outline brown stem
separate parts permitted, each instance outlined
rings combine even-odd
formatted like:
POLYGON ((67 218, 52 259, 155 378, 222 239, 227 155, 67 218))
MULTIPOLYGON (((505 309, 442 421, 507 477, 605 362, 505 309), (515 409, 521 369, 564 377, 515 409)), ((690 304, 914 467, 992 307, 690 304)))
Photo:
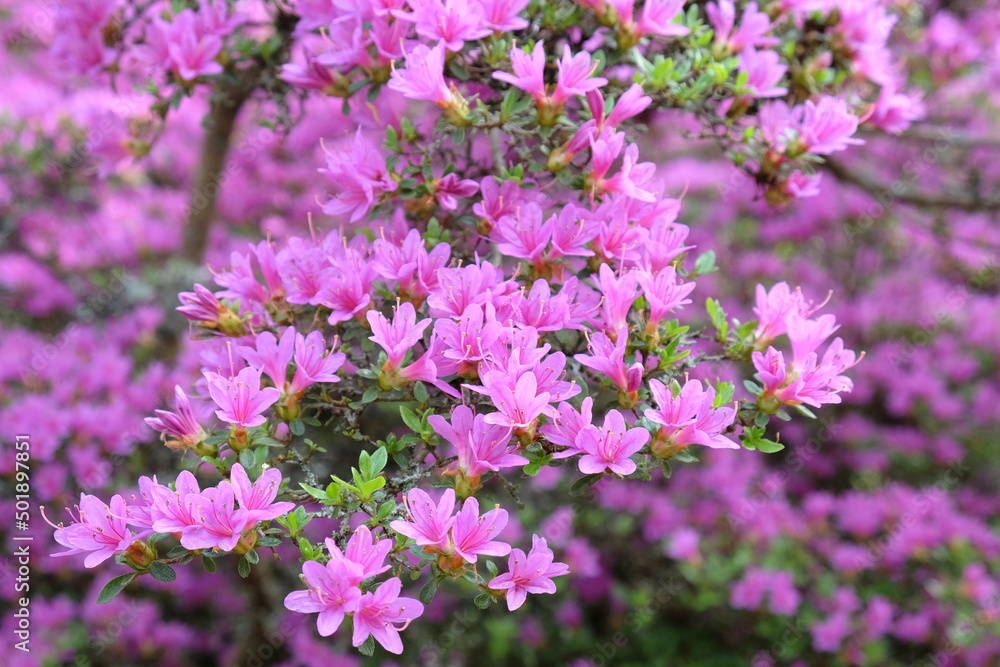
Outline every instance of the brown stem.
POLYGON ((1000 210, 1000 198, 983 198, 976 193, 966 196, 921 191, 908 186, 898 186, 886 187, 867 174, 857 174, 835 160, 827 159, 825 166, 840 181, 854 185, 860 188, 879 199, 907 204, 936 208, 956 208, 972 212, 981 211, 1000 210))

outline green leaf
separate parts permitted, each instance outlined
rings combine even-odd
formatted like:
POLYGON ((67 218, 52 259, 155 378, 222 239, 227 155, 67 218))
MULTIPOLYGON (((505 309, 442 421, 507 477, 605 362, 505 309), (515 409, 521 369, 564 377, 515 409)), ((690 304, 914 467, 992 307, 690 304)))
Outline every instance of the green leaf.
POLYGON ((433 599, 437 589, 437 579, 432 577, 421 589, 418 595, 418 598, 421 603, 425 605, 429 605, 433 599))
POLYGON ((329 499, 328 493, 324 491, 314 487, 307 485, 303 483, 300 483, 300 487, 304 489, 309 495, 321 501, 327 502, 329 499))
POLYGON ((242 578, 246 578, 250 575, 251 569, 250 564, 245 556, 240 558, 238 565, 238 572, 242 578))
POLYGON ((209 573, 213 574, 217 571, 217 567, 213 559, 203 556, 203 563, 205 570, 209 573))
POLYGON ((761 439, 755 443, 758 450, 765 453, 775 453, 784 449, 784 445, 773 441, 761 439))
POLYGON ((244 469, 249 470, 253 468, 256 464, 256 458, 253 452, 249 449, 245 449, 240 452, 239 459, 241 465, 244 469))
POLYGON ((137 575, 136 573, 129 573, 115 578, 110 581, 103 587, 98 596, 97 603, 102 604, 107 604, 116 598, 122 591, 137 575))
POLYGON ((413 390, 414 396, 419 403, 423 405, 427 403, 428 399, 428 395, 426 387, 423 382, 417 381, 413 386, 413 390))
POLYGON ((369 635, 365 641, 358 647, 359 652, 363 655, 369 657, 373 656, 375 648, 375 641, 372 635, 369 635))
POLYGON ((400 406, 400 414, 406 426, 416 433, 422 433, 422 426, 421 419, 410 409, 404 406, 400 406))
POLYGON ((250 550, 244 556, 250 564, 257 564, 259 561, 259 555, 254 548, 250 550))
POLYGON ((749 380, 744 380, 743 384, 747 391, 756 396, 760 396, 763 392, 763 388, 753 382, 749 380))
POLYGON ((271 547, 278 546, 281 542, 280 538, 273 536, 266 536, 258 539, 257 545, 263 547, 271 547))
POLYGON ((149 564, 148 569, 149 574, 156 580, 162 582, 173 582, 176 578, 176 573, 171 566, 159 560, 155 560, 149 564))
POLYGON ((304 422, 300 419, 294 419, 289 422, 289 429, 294 435, 298 436, 302 436, 304 433, 304 422))
POLYGON ((371 456, 366 451, 362 451, 359 458, 359 469, 363 479, 368 480, 372 479, 373 475, 373 468, 371 456))
POLYGON ((488 593, 483 593, 476 596, 474 600, 474 604, 479 608, 484 610, 489 608, 493 601, 493 597, 488 593))
POLYGON ((375 475, 381 472, 387 463, 388 458, 388 454, 385 447, 381 447, 371 455, 371 466, 372 474, 375 475))
POLYGON ((494 577, 498 576, 498 568, 496 564, 492 561, 487 561, 487 568, 492 576, 494 577))
POLYGON ((396 508, 396 503, 391 500, 380 506, 375 517, 376 521, 382 521, 389 517, 396 508))
POLYGON ((584 476, 572 485, 569 492, 571 496, 580 496, 584 494, 597 483, 600 479, 604 477, 604 473, 597 473, 584 476))
POLYGON ((362 398, 361 403, 364 404, 370 403, 378 398, 381 392, 380 388, 377 386, 373 386, 364 392, 362 398))
POLYGON ((672 469, 669 461, 665 460, 661 462, 661 471, 665 479, 670 479, 672 474, 672 469))

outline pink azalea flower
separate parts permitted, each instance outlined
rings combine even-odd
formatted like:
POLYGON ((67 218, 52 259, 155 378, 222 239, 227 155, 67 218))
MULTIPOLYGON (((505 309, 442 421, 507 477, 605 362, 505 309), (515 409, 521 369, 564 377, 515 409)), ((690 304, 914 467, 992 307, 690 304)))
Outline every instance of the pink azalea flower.
POLYGON ((126 551, 133 542, 143 536, 134 536, 128 528, 125 516, 125 503, 120 495, 114 495, 108 506, 95 496, 81 493, 80 502, 77 508, 80 517, 74 517, 74 523, 66 527, 57 527, 53 538, 62 546, 67 547, 68 551, 51 554, 56 557, 87 553, 84 563, 85 567, 92 569, 117 553, 126 551))
POLYGON ((347 613, 355 612, 362 595, 361 591, 353 582, 357 577, 361 567, 348 560, 335 558, 327 562, 325 566, 311 560, 305 562, 302 567, 303 578, 308 588, 308 591, 294 591, 285 597, 284 604, 287 609, 301 613, 319 613, 317 628, 320 635, 325 637, 333 634, 341 625, 347 613))
POLYGON ((182 471, 175 480, 175 491, 154 481, 148 489, 151 524, 153 530, 160 533, 184 533, 189 532, 195 528, 195 520, 192 514, 194 498, 199 497, 200 491, 197 481, 193 474, 188 471, 182 471))
MULTIPOLYGON (((223 42, 219 36, 205 32, 205 27, 192 9, 185 9, 175 16, 168 25, 168 31, 165 36, 167 49, 170 59, 170 68, 174 70, 182 80, 189 81, 201 76, 223 73, 223 66, 214 60, 222 50, 223 42)), ((152 29, 162 25, 154 23, 152 29)))
POLYGON ((691 303, 690 299, 686 298, 697 285, 692 281, 686 283, 678 282, 676 271, 671 265, 658 271, 655 275, 645 271, 637 271, 637 280, 641 287, 643 296, 649 304, 650 310, 647 324, 654 326, 660 323, 665 316, 680 306, 691 303))
POLYGON ((644 5, 642 13, 634 31, 636 38, 650 34, 668 37, 675 36, 683 36, 689 34, 689 29, 673 20, 684 8, 684 0, 647 0, 644 5))
POLYGON ((254 368, 267 375, 279 391, 287 393, 287 369, 294 355, 296 333, 293 327, 287 327, 282 333, 279 339, 269 332, 263 332, 258 335, 255 342, 256 349, 246 346, 237 346, 235 351, 254 368))
POLYGON ((452 411, 450 423, 441 415, 433 415, 428 418, 429 423, 435 431, 456 448, 458 453, 457 469, 461 470, 469 477, 477 477, 488 471, 498 471, 502 468, 526 465, 530 462, 518 454, 516 446, 510 446, 511 428, 486 423, 484 415, 476 415, 468 406, 456 406, 452 411))
POLYGON ((508 522, 508 513, 498 507, 479 516, 479 502, 474 496, 466 499, 461 510, 457 514, 451 529, 454 553, 470 563, 476 563, 478 555, 499 556, 507 555, 511 549, 510 544, 491 540, 501 532, 508 522))
POLYGON ((420 341, 426 328, 432 324, 432 318, 426 318, 417 323, 415 309, 411 303, 403 302, 395 311, 391 324, 387 318, 377 311, 372 310, 367 312, 366 316, 374 334, 369 339, 380 345, 387 352, 388 358, 387 364, 393 368, 399 368, 408 352, 420 341))
POLYGON ((771 28, 770 18, 764 13, 759 11, 756 2, 749 2, 743 10, 739 28, 734 31, 735 17, 735 8, 732 0, 719 0, 718 4, 711 2, 706 5, 706 11, 715 33, 715 44, 726 49, 730 53, 737 53, 748 47, 768 47, 780 44, 780 39, 764 36, 771 28))
POLYGON ((185 445, 192 446, 201 441, 206 435, 204 430, 199 423, 192 409, 188 397, 178 384, 175 388, 175 405, 176 413, 160 410, 155 410, 156 418, 145 418, 145 423, 155 430, 160 432, 165 436, 171 436, 185 445))
POLYGON ((294 86, 308 90, 327 91, 334 91, 337 87, 337 82, 330 69, 319 61, 315 53, 305 45, 302 49, 304 61, 303 65, 292 63, 286 63, 281 66, 281 78, 285 81, 294 86))
POLYGON ((527 594, 551 594, 557 592, 552 578, 569 574, 570 570, 565 563, 554 562, 554 555, 543 538, 533 534, 532 541, 532 548, 527 556, 521 549, 512 549, 508 562, 509 572, 497 576, 488 584, 492 590, 505 590, 508 609, 513 612, 524 604, 527 594))
POLYGON ((385 564, 385 560, 393 545, 393 540, 389 539, 377 540, 366 525, 362 525, 355 530, 348 542, 345 552, 341 552, 339 548, 332 539, 326 538, 325 543, 331 555, 331 560, 341 560, 350 565, 344 570, 351 585, 358 586, 361 582, 391 569, 391 565, 385 564))
POLYGON ((260 388, 261 371, 248 366, 240 371, 235 378, 226 378, 214 372, 205 373, 208 383, 209 392, 214 402, 220 407, 215 414, 222 420, 244 428, 251 428, 264 424, 267 420, 261 413, 280 399, 280 391, 274 388, 260 388))
POLYGON ((321 331, 312 331, 306 336, 296 334, 294 360, 297 368, 289 389, 290 394, 296 394, 317 383, 333 383, 341 381, 336 372, 341 368, 346 360, 345 353, 328 351, 326 347, 326 341, 321 331))
POLYGON ((623 327, 627 327, 627 316, 632 305, 639 294, 638 285, 638 275, 633 271, 626 271, 621 276, 617 276, 608 264, 602 264, 598 272, 597 286, 603 296, 602 307, 602 314, 605 331, 612 336, 616 336, 623 327))
POLYGON ((493 227, 490 233, 490 239, 497 243, 499 251, 507 256, 526 259, 535 264, 539 263, 551 238, 553 225, 545 220, 542 208, 534 202, 529 202, 509 215, 502 217, 493 227))
POLYGON ((267 468, 252 485, 245 470, 241 464, 235 463, 231 471, 230 480, 236 500, 241 508, 246 511, 246 524, 250 526, 260 521, 269 521, 296 509, 295 503, 289 502, 274 502, 281 485, 282 477, 280 471, 275 468, 267 468))
POLYGON ((552 97, 552 104, 558 107, 562 105, 571 97, 575 95, 585 96, 587 92, 607 84, 607 79, 600 77, 592 77, 597 67, 597 63, 592 63, 590 54, 586 52, 581 52, 573 56, 568 45, 564 45, 563 57, 558 62, 558 73, 556 87, 552 97))
POLYGON ((628 338, 628 332, 626 327, 622 327, 617 334, 617 344, 601 332, 594 333, 591 337, 588 349, 592 354, 577 354, 574 358, 584 366, 593 370, 600 376, 608 377, 620 391, 627 392, 633 392, 638 390, 643 376, 643 365, 638 362, 627 368, 624 360, 628 338))
POLYGON ((442 108, 447 108, 453 104, 454 96, 450 89, 445 83, 443 75, 445 52, 444 43, 439 43, 432 48, 419 44, 406 56, 406 69, 393 69, 388 87, 411 99, 432 101, 442 108))
POLYGON ((613 134, 609 127, 601 137, 591 140, 592 162, 592 171, 587 177, 586 184, 592 198, 605 193, 620 193, 639 200, 651 202, 655 200, 655 194, 641 187, 653 174, 656 166, 652 163, 638 163, 638 147, 633 143, 626 148, 619 172, 612 177, 604 178, 621 152, 624 140, 624 133, 613 134))
MULTIPOLYGON (((722 434, 735 420, 735 410, 730 407, 714 408, 715 390, 711 387, 705 389, 700 380, 688 380, 676 397, 671 389, 656 379, 650 381, 650 389, 658 409, 647 409, 644 414, 647 419, 662 426, 658 438, 665 439, 669 451, 673 448, 684 448, 693 443, 712 448, 740 449, 740 445, 722 434)), ((653 446, 655 453, 660 445, 659 440, 653 446)))
POLYGON ((323 212, 329 215, 341 215, 350 213, 350 222, 354 223, 363 218, 373 206, 377 205, 380 193, 396 191, 397 185, 389 176, 385 164, 385 159, 375 145, 366 140, 360 126, 349 149, 330 151, 326 153, 327 169, 318 169, 341 191, 323 204, 323 212))
POLYGON ((787 94, 787 88, 777 86, 787 70, 785 65, 780 64, 778 52, 768 50, 758 50, 751 48, 746 48, 739 53, 739 72, 747 74, 746 88, 752 97, 760 98, 779 97, 787 94))
POLYGON ((460 180, 455 173, 450 173, 439 180, 435 188, 435 198, 443 210, 452 211, 458 209, 458 198, 470 198, 479 192, 479 185, 476 181, 469 179, 460 180))
POLYGON ((446 489, 437 504, 433 502, 428 494, 420 489, 414 488, 403 498, 407 511, 407 520, 396 520, 390 523, 391 529, 416 541, 417 545, 424 546, 443 552, 449 552, 451 547, 449 532, 455 521, 453 514, 455 499, 454 489, 446 489))
POLYGON ((553 424, 544 425, 538 430, 553 444, 568 448, 553 454, 553 459, 559 459, 582 453, 577 446, 577 435, 586 427, 592 425, 593 417, 592 413, 593 399, 589 396, 583 400, 579 412, 567 402, 560 403, 553 419, 553 424))
POLYGON ((222 307, 215 295, 206 288, 199 284, 194 284, 194 292, 182 292, 177 295, 183 306, 174 308, 188 319, 197 322, 218 323, 222 307))
POLYGON ((487 394, 498 411, 487 415, 484 419, 487 423, 519 429, 529 429, 541 414, 548 414, 552 411, 549 405, 550 392, 538 392, 537 376, 530 370, 516 379, 501 371, 490 371, 482 378, 483 388, 482 393, 487 394))
POLYGON ((606 414, 602 428, 587 425, 577 434, 576 447, 584 453, 579 462, 579 470, 585 474, 595 474, 609 471, 622 476, 633 473, 638 466, 629 457, 640 451, 650 440, 650 433, 642 428, 628 429, 624 419, 618 410, 611 410, 606 414))
POLYGON ((529 0, 478 0, 483 12, 482 21, 483 25, 495 32, 511 32, 524 29, 528 26, 528 21, 517 15, 527 7, 529 0))
POLYGON ((193 527, 183 532, 181 538, 181 545, 188 549, 216 549, 222 551, 232 551, 241 538, 243 530, 250 524, 248 510, 236 507, 236 498, 232 485, 224 480, 215 487, 203 490, 200 494, 187 495, 186 502, 190 508, 193 527))
POLYGON ((845 99, 828 96, 822 96, 817 104, 808 99, 802 107, 796 107, 795 115, 802 149, 817 155, 828 155, 834 152, 845 150, 849 145, 864 145, 864 140, 851 137, 858 128, 858 118, 848 111, 845 99))
POLYGON ((754 311, 758 321, 755 336, 758 346, 765 346, 777 337, 787 332, 787 323, 794 316, 808 317, 809 308, 799 290, 792 291, 786 281, 775 284, 768 292, 761 283, 757 285, 755 293, 756 301, 754 311))
POLYGON ((402 653, 403 646, 398 634, 408 623, 423 614, 423 605, 417 600, 399 596, 401 589, 401 581, 395 577, 383 582, 374 593, 365 593, 357 603, 357 608, 353 617, 354 628, 352 642, 355 647, 362 645, 370 635, 388 651, 397 655, 402 653), (403 627, 397 627, 396 623, 403 623, 403 627))
POLYGON ((485 311, 479 304, 472 303, 468 305, 460 318, 456 321, 440 318, 435 323, 435 334, 439 336, 445 347, 444 356, 464 364, 475 364, 485 358, 488 349, 499 339, 503 332, 503 327, 497 320, 493 305, 487 302, 485 311))
POLYGON ((535 46, 530 56, 516 46, 512 47, 510 54, 511 67, 514 74, 499 71, 492 74, 493 78, 505 82, 530 94, 538 104, 544 104, 547 99, 544 80, 545 56, 543 41, 538 41, 535 46))
POLYGON ((421 0, 415 3, 411 0, 410 4, 414 11, 410 12, 395 10, 391 13, 399 19, 416 23, 416 33, 429 42, 436 41, 452 52, 460 52, 467 41, 475 41, 490 34, 490 29, 483 26, 482 5, 473 0, 421 0))

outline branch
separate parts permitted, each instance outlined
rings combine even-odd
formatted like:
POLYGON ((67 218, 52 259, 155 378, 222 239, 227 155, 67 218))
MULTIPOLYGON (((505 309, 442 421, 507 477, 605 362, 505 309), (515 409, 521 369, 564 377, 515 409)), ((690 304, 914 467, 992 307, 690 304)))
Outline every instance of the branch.
POLYGON ((983 198, 976 192, 968 196, 952 195, 941 193, 929 193, 909 187, 886 186, 879 183, 869 174, 857 174, 838 162, 827 158, 825 166, 838 180, 857 186, 883 202, 890 201, 934 208, 955 208, 971 212, 1000 210, 1000 198, 983 198))

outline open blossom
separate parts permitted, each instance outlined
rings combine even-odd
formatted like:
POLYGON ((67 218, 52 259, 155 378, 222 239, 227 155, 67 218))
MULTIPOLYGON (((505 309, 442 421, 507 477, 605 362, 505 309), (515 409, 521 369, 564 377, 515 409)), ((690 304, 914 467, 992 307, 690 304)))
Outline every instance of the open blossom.
POLYGON ((643 368, 641 359, 627 368, 624 360, 628 339, 627 327, 622 327, 617 334, 617 343, 601 332, 596 332, 591 336, 589 348, 590 354, 578 354, 573 357, 584 366, 594 370, 598 375, 609 378, 619 390, 626 392, 634 392, 638 390, 643 376, 643 368))
POLYGON ((116 494, 107 505, 95 496, 81 493, 80 500, 77 510, 79 515, 72 524, 66 527, 57 527, 54 536, 57 543, 69 549, 52 556, 67 556, 82 553, 88 553, 83 564, 88 568, 95 567, 116 554, 127 550, 132 542, 144 536, 134 536, 127 526, 125 515, 125 503, 121 496, 116 494))
POLYGON ((456 406, 452 411, 450 423, 440 415, 429 416, 428 421, 434 430, 458 450, 457 468, 467 476, 475 478, 490 470, 497 471, 505 467, 513 467, 527 465, 530 461, 516 453, 518 448, 509 446, 512 433, 510 427, 492 425, 487 423, 483 414, 474 414, 468 406, 456 406))
POLYGON ((401 589, 401 582, 399 578, 394 577, 382 583, 374 593, 365 593, 357 602, 357 608, 353 617, 354 625, 352 643, 355 647, 362 645, 370 635, 388 651, 397 655, 402 653, 403 646, 398 634, 408 623, 423 613, 423 605, 417 600, 399 596, 401 589))
POLYGON ((149 28, 147 58, 157 64, 175 72, 182 80, 189 81, 201 76, 218 74, 224 71, 222 65, 215 60, 222 49, 223 41, 221 36, 208 31, 204 21, 204 16, 197 14, 191 9, 185 9, 180 12, 168 23, 160 19, 154 19, 149 28))
POLYGON ((302 48, 304 64, 301 65, 289 62, 282 65, 281 78, 292 85, 308 90, 327 91, 335 91, 337 87, 337 82, 332 71, 318 59, 316 54, 306 46, 302 48))
POLYGON ((598 139, 591 139, 591 148, 593 169, 587 177, 586 186, 592 197, 609 193, 619 193, 643 201, 655 201, 655 195, 642 187, 652 176, 656 166, 651 163, 638 163, 638 147, 632 143, 626 148, 619 171, 609 179, 605 177, 621 152, 624 142, 624 132, 614 133, 609 127, 598 139))
POLYGON ((478 0, 483 13, 482 24, 495 32, 511 32, 524 29, 528 26, 528 21, 517 15, 527 7, 529 0, 478 0))
POLYGON ((531 551, 526 555, 521 549, 512 549, 508 562, 509 571, 496 577, 489 583, 489 587, 494 590, 506 591, 506 599, 509 611, 514 611, 524 604, 527 594, 551 594, 557 592, 552 578, 569 574, 569 568, 565 563, 554 562, 554 554, 548 547, 545 539, 533 534, 531 551))
POLYGON ((288 366, 292 360, 294 352, 296 333, 293 327, 287 327, 278 339, 271 332, 263 332, 258 335, 255 342, 256 349, 248 346, 238 346, 236 350, 250 365, 268 376, 279 391, 285 392, 287 388, 286 374, 288 366))
POLYGON ((360 585, 362 581, 391 569, 391 565, 385 564, 385 560, 393 545, 393 539, 377 539, 366 525, 362 525, 355 530, 347 544, 346 548, 343 553, 331 538, 326 538, 325 543, 331 555, 331 560, 342 560, 352 565, 344 570, 348 575, 352 585, 360 585))
POLYGON ((671 388, 656 379, 650 381, 650 389, 658 409, 646 409, 645 414, 646 418, 662 427, 653 446, 654 454, 669 454, 693 444, 716 448, 739 449, 740 445, 722 434, 734 421, 736 413, 733 407, 714 407, 715 391, 712 387, 705 389, 700 380, 688 380, 676 395, 671 388))
POLYGON ((539 391, 537 379, 534 372, 528 371, 516 379, 502 371, 494 370, 486 373, 482 378, 483 388, 482 392, 488 396, 498 411, 487 415, 484 419, 487 423, 519 429, 529 429, 542 414, 548 414, 552 411, 549 405, 551 394, 546 391, 539 391))
POLYGON ((516 87, 530 94, 538 104, 544 103, 547 99, 544 80, 545 56, 543 40, 536 43, 530 56, 517 46, 513 46, 510 53, 510 60, 513 74, 499 71, 493 73, 492 77, 516 87))
POLYGON ((264 424, 267 420, 261 413, 280 399, 280 392, 274 388, 260 389, 261 371, 248 366, 240 371, 235 378, 226 378, 214 372, 205 373, 208 383, 209 392, 213 400, 220 408, 215 412, 220 419, 244 428, 251 428, 264 424))
POLYGON ((780 64, 778 53, 770 50, 758 50, 751 48, 742 50, 739 56, 739 71, 747 75, 746 88, 753 97, 760 98, 779 97, 787 94, 787 88, 777 86, 787 70, 785 65, 780 64))
POLYGON ((341 625, 347 613, 356 611, 362 595, 361 591, 353 581, 360 574, 361 567, 347 560, 333 558, 324 565, 312 560, 305 561, 302 567, 303 578, 308 588, 306 591, 294 591, 285 597, 284 604, 287 609, 301 613, 319 613, 317 628, 320 635, 325 637, 333 634, 341 625))
POLYGON ((655 35, 667 37, 682 36, 689 34, 689 29, 674 20, 684 8, 685 0, 646 0, 642 12, 634 30, 636 38, 648 35, 655 35))
POLYGON ((615 275, 614 271, 608 264, 601 264, 598 276, 598 288, 603 296, 602 307, 602 317, 606 333, 610 336, 616 337, 623 327, 627 327, 627 316, 630 309, 639 294, 638 285, 638 274, 633 271, 626 271, 619 276, 615 275))
POLYGON ((483 27, 482 6, 477 0, 421 0, 417 2, 410 2, 413 12, 395 10, 391 13, 398 19, 415 23, 415 28, 418 35, 428 41, 437 41, 438 47, 443 46, 449 51, 460 52, 467 41, 475 41, 490 34, 490 28, 483 27))
POLYGON ((245 509, 236 507, 236 496, 231 483, 224 480, 217 486, 203 490, 200 494, 191 494, 186 499, 190 512, 192 526, 181 535, 181 545, 188 549, 217 549, 223 551, 231 551, 241 539, 243 531, 254 523, 249 521, 249 512, 245 509))
POLYGON ((411 303, 405 302, 398 306, 391 322, 380 313, 374 310, 367 311, 366 316, 374 334, 369 339, 380 345, 386 352, 388 356, 387 364, 393 368, 398 368, 402 363, 406 355, 422 337, 425 330, 433 322, 430 317, 417 322, 415 309, 411 303))
POLYGON ((388 87, 411 99, 432 101, 442 108, 450 106, 454 100, 454 95, 445 83, 443 74, 445 55, 445 49, 442 42, 431 48, 419 43, 406 57, 406 69, 393 69, 388 87))
POLYGON ((397 183, 390 178, 386 169, 384 158, 376 146, 367 140, 359 127, 349 149, 328 151, 326 155, 327 168, 320 170, 340 191, 323 204, 323 212, 332 215, 342 215, 350 213, 350 222, 354 223, 362 219, 376 203, 382 192, 391 192, 397 189, 397 183))
POLYGON ((795 112, 797 128, 802 149, 817 155, 828 155, 834 152, 845 150, 849 145, 864 145, 864 140, 852 137, 858 128, 858 118, 850 112, 844 99, 830 96, 822 96, 817 104, 808 99, 801 107, 797 107, 795 112))
POLYGON ((686 283, 678 281, 676 270, 670 265, 653 274, 646 271, 638 271, 636 275, 642 290, 642 294, 649 305, 650 311, 647 324, 655 326, 668 314, 680 306, 692 303, 687 297, 697 285, 692 281, 686 283))
POLYGON ((587 397, 582 402, 579 412, 567 402, 560 403, 551 424, 544 425, 538 430, 553 444, 568 448, 552 455, 554 459, 566 458, 582 452, 577 446, 577 435, 586 427, 591 425, 593 421, 593 397, 587 397))
POLYGON ((501 532, 508 522, 508 515, 506 511, 497 507, 480 516, 478 500, 474 497, 470 497, 465 500, 461 510, 457 514, 451 529, 453 544, 453 553, 470 563, 477 563, 477 555, 502 556, 510 553, 511 546, 503 542, 492 540, 501 532))
POLYGON ((780 282, 773 285, 770 291, 766 290, 763 285, 758 284, 755 291, 756 303, 754 309, 758 322, 755 334, 758 347, 766 346, 777 337, 787 332, 787 322, 794 316, 806 317, 809 313, 809 307, 799 290, 792 290, 786 282, 780 282))
POLYGON ((744 8, 740 20, 740 25, 735 31, 735 7, 732 0, 719 0, 718 4, 711 2, 706 5, 706 11, 715 34, 715 44, 726 49, 730 53, 737 53, 748 47, 767 47, 779 44, 779 39, 765 36, 771 27, 771 21, 767 14, 758 10, 757 2, 749 2, 744 8))
POLYGON ((592 474, 610 472, 623 476, 633 473, 638 466, 629 458, 638 452, 649 442, 650 436, 649 432, 642 428, 629 429, 621 413, 616 410, 610 410, 606 415, 601 428, 591 425, 583 428, 576 437, 576 447, 584 453, 579 462, 579 470, 585 474, 592 474))
POLYGON ((281 485, 282 476, 279 470, 275 468, 269 468, 263 471, 260 477, 252 485, 247 474, 241 463, 233 464, 230 480, 235 498, 241 508, 246 511, 247 525, 252 525, 260 521, 269 521, 295 509, 295 504, 291 502, 274 502, 281 485))
POLYGON ((568 45, 564 45, 563 55, 558 62, 558 73, 556 86, 552 96, 552 103, 557 106, 564 104, 570 97, 578 95, 583 97, 588 92, 607 84, 607 79, 600 77, 592 77, 597 67, 597 63, 592 63, 590 54, 586 52, 580 52, 573 56, 568 45))
POLYGON ((302 391, 313 384, 320 383, 333 383, 341 381, 336 372, 341 368, 346 360, 346 354, 339 352, 327 351, 326 341, 321 331, 312 331, 306 336, 297 333, 295 344, 295 350, 293 358, 296 365, 296 370, 289 389, 292 395, 302 391))
POLYGON ((455 521, 453 514, 455 499, 454 489, 447 489, 437 503, 433 502, 428 494, 420 489, 414 488, 403 498, 407 511, 407 520, 395 520, 389 525, 394 531, 415 540, 417 544, 443 552, 449 552, 451 548, 449 532, 455 521))
POLYGON ((449 173, 439 180, 435 188, 435 197, 442 210, 453 211, 458 208, 458 198, 470 198, 479 192, 479 183, 470 179, 459 179, 455 173, 449 173))

